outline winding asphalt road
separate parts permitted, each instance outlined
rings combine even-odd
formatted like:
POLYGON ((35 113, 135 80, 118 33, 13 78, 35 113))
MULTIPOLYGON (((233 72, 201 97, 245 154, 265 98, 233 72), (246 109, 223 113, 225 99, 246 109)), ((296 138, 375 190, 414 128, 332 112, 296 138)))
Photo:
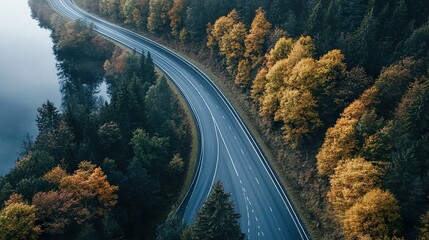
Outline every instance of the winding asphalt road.
POLYGON ((310 239, 282 188, 273 173, 259 147, 245 125, 232 106, 221 92, 205 74, 193 65, 165 47, 135 33, 102 20, 87 13, 74 4, 73 0, 48 0, 53 9, 62 15, 74 20, 80 19, 94 24, 94 30, 107 37, 139 52, 150 52, 156 65, 170 77, 183 94, 193 112, 200 135, 200 163, 191 189, 188 193, 186 205, 183 211, 184 218, 187 223, 191 223, 207 197, 213 184, 217 180, 221 180, 227 192, 231 192, 237 211, 241 214, 240 223, 241 229, 246 235, 247 239, 268 239, 272 240, 299 239, 310 239))

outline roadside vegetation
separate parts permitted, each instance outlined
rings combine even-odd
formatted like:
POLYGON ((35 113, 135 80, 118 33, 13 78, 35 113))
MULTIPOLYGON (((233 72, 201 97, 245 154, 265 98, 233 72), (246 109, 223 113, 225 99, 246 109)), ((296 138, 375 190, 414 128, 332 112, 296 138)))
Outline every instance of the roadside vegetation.
POLYGON ((402 0, 365 1, 315 0, 301 1, 295 0, 229 1, 207 0, 75 0, 79 5, 94 13, 139 31, 193 57, 212 71, 223 89, 229 89, 227 94, 234 97, 240 112, 249 114, 243 118, 253 119, 254 135, 260 136, 274 166, 295 203, 313 236, 318 239, 424 239, 427 234, 429 181, 428 166, 429 103, 428 99, 429 6, 427 1, 419 0, 411 2, 402 0))
POLYGON ((35 138, 29 137, 23 142, 19 160, 11 171, 0 179, 0 239, 10 240, 27 239, 155 239, 158 225, 164 222, 178 199, 190 162, 193 137, 191 131, 192 119, 185 112, 177 96, 168 84, 167 79, 156 72, 150 53, 140 55, 116 46, 91 30, 91 26, 79 21, 71 22, 53 13, 46 1, 29 1, 34 17, 39 20, 40 25, 51 29, 62 95, 62 106, 56 106, 48 100, 38 108, 36 120, 39 133, 35 138), (104 80, 107 85, 109 100, 99 96, 99 87, 104 80))

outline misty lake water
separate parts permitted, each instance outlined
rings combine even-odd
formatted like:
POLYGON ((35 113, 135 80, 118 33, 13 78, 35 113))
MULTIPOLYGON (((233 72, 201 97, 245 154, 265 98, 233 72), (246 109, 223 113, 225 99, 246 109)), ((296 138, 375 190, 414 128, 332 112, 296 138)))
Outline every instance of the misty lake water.
POLYGON ((60 106, 61 100, 61 95, 59 89, 59 84, 57 76, 56 63, 52 48, 53 44, 50 35, 50 31, 40 28, 37 21, 31 18, 31 12, 26 0, 0 0, 0 122, 0 175, 7 173, 15 164, 21 143, 27 133, 33 136, 37 136, 37 128, 35 122, 37 111, 37 107, 41 106, 48 99, 56 104, 56 106, 60 106))

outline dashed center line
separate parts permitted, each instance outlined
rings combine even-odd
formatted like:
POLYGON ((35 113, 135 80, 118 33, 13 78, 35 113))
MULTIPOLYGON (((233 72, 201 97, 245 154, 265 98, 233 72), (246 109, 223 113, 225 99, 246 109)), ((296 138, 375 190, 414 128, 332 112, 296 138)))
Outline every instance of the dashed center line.
POLYGON ((269 208, 271 212, 273 212, 272 207, 271 209, 271 205, 269 208))
POLYGON ((259 186, 259 184, 260 184, 257 178, 255 176, 255 179, 259 186))

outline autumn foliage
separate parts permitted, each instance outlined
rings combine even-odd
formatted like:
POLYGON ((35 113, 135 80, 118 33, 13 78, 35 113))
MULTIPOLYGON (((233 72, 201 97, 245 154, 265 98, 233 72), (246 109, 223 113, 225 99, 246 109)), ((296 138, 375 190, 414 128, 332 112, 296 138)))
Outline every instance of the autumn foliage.
MULTIPOLYGON (((420 230, 420 239, 427 239, 427 202, 429 177, 427 159, 429 155, 428 110, 429 2, 421 0, 362 1, 358 0, 340 1, 251 0, 245 1, 203 0, 75 0, 80 6, 140 30, 148 30, 167 41, 181 41, 171 45, 205 60, 208 66, 239 87, 231 89, 253 113, 252 117, 261 116, 259 130, 265 134, 269 146, 277 155, 272 163, 279 168, 280 176, 291 181, 305 212, 319 236, 336 239, 395 239, 403 234, 406 239, 416 238, 416 229, 420 230), (339 227, 331 217, 336 216, 339 227)), ((147 130, 162 128, 149 119, 150 128, 143 132, 134 132, 137 120, 146 121, 141 117, 132 118, 133 124, 125 124, 129 116, 141 115, 137 110, 135 115, 129 106, 154 105, 148 112, 155 114, 164 108, 157 97, 155 101, 128 98, 148 89, 134 89, 125 83, 120 83, 120 94, 115 94, 113 108, 118 113, 112 123, 100 129, 99 136, 117 136, 105 142, 110 146, 127 146, 139 151, 139 162, 134 158, 132 176, 147 176, 146 169, 159 163, 151 152, 163 139, 147 130), (123 143, 125 138, 116 133, 126 130, 127 138, 136 137, 134 146, 123 143), (153 148, 145 149, 142 143, 150 143, 153 148)), ((131 54, 117 50, 104 65, 108 78, 118 80, 114 75, 124 72, 134 85, 139 82, 130 68, 138 68, 133 62, 131 54)), ((58 44, 71 50, 86 40, 99 43, 80 23, 63 25, 73 36, 57 33, 58 44)), ((62 152, 72 148, 63 144, 70 141, 70 132, 75 125, 44 134, 44 138, 57 145, 62 152)), ((169 173, 181 171, 181 160, 172 153, 160 164, 167 167, 169 173)), ((27 179, 18 184, 25 197, 33 194, 24 190, 31 183, 44 184, 33 179, 27 179)), ((33 166, 24 157, 15 172, 25 172, 33 166)), ((111 158, 105 162, 116 179, 120 179, 111 158)), ((51 158, 47 158, 43 165, 47 170, 56 167, 51 158)), ((9 196, 14 186, 5 185, 1 194, 9 196)), ((38 10, 38 17, 49 20, 48 11, 38 10)), ((115 160, 124 173, 128 162, 115 160)), ((103 148, 116 160, 122 153, 109 152, 107 148, 103 148)), ((62 27, 60 18, 53 18, 54 24, 62 27)), ((58 183, 62 177, 51 177, 49 181, 58 183)), ((163 87, 158 86, 150 92, 163 92, 163 87)), ((46 153, 33 153, 32 160, 46 153)), ((86 47, 85 52, 91 52, 97 48, 86 47)), ((107 44, 97 50, 107 49, 107 44)), ((33 5, 43 1, 31 1, 33 5)))

